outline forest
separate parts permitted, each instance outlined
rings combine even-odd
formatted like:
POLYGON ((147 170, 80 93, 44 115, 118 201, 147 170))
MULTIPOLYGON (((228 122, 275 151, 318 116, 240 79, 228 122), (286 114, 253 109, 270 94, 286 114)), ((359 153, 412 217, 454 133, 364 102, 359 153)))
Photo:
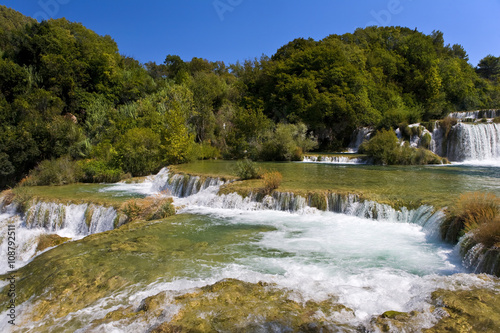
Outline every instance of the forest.
POLYGON ((403 27, 369 27, 341 35, 331 35, 319 41, 299 38, 278 49, 275 54, 232 64, 195 57, 188 62, 173 54, 166 55, 163 63, 150 62, 143 64, 132 58, 121 55, 113 37, 99 35, 80 24, 61 19, 38 22, 4 6, 0 7, 0 190, 22 181, 35 185, 113 181, 152 173, 167 165, 209 158, 268 160, 300 160, 305 151, 338 151, 347 146, 354 130, 365 125, 384 131, 405 124, 442 119, 450 112, 494 108, 500 108, 500 58, 488 54, 475 67, 469 63, 467 53, 461 45, 448 45, 439 30, 429 35, 403 27))

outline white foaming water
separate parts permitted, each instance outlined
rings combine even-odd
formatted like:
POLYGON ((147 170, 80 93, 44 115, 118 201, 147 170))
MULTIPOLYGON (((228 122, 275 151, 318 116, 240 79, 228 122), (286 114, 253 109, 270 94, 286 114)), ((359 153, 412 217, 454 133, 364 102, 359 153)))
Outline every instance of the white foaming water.
POLYGON ((351 153, 357 153, 359 149, 359 147, 364 141, 368 141, 373 133, 375 131, 371 128, 365 127, 361 127, 356 130, 353 134, 352 138, 347 151, 351 153))
MULTIPOLYGON (((80 239, 90 234, 112 230, 114 227, 114 222, 117 216, 115 209, 111 207, 104 207, 91 204, 83 204, 77 205, 71 204, 67 205, 58 203, 36 202, 29 208, 24 217, 21 217, 13 205, 5 207, 6 212, 0 215, 0 226, 3 230, 7 230, 7 224, 15 225, 16 264, 15 262, 15 269, 19 269, 27 264, 36 256, 50 249, 46 249, 41 252, 37 250, 39 240, 41 235, 55 234, 75 240, 80 239)), ((7 232, 0 236, 0 248, 3 252, 7 254, 8 242, 7 232)), ((4 274, 11 270, 8 266, 7 261, 0 262, 0 274, 4 274)))
MULTIPOLYGON (((276 284, 278 288, 292 292, 294 300, 301 302, 308 300, 321 301, 333 296, 342 304, 354 310, 354 314, 344 313, 337 314, 334 320, 355 325, 363 324, 368 326, 371 317, 389 310, 402 311, 423 311, 420 328, 430 327, 437 319, 430 312, 429 295, 438 288, 449 289, 484 285, 488 282, 468 275, 449 275, 464 272, 458 253, 448 246, 438 241, 436 230, 442 215, 441 211, 433 215, 428 208, 413 211, 395 212, 386 207, 364 206, 353 200, 349 201, 345 213, 322 212, 308 206, 304 198, 294 197, 293 212, 287 212, 272 210, 282 206, 276 203, 277 198, 267 197, 260 202, 234 194, 217 196, 220 180, 209 180, 198 186, 199 180, 185 179, 181 182, 169 182, 168 171, 164 171, 156 178, 152 178, 143 184, 117 184, 115 190, 128 192, 154 194, 174 183, 172 192, 192 195, 175 199, 175 204, 183 207, 181 213, 200 214, 208 217, 207 227, 239 225, 271 227, 252 240, 233 245, 241 252, 237 259, 223 267, 214 267, 208 277, 204 272, 197 278, 188 279, 181 276, 172 281, 160 280, 148 286, 136 286, 101 300, 90 307, 56 320, 55 326, 62 327, 77 316, 84 327, 121 306, 131 305, 136 309, 144 298, 166 290, 172 297, 164 306, 164 320, 171 318, 180 308, 173 303, 173 297, 190 292, 195 288, 214 283, 225 278, 233 278, 252 283, 262 281, 276 284), (378 209, 381 213, 363 218, 369 212, 378 209)), ((100 325, 92 331, 112 332, 145 331, 156 323, 154 318, 132 323, 133 327, 127 322, 116 322, 100 325)))
MULTIPOLYGON (((144 298, 166 291, 169 296, 164 306, 164 321, 171 319, 180 309, 174 302, 174 297, 191 292, 196 288, 211 284, 228 277, 252 283, 262 281, 274 284, 281 290, 291 292, 290 298, 300 303, 310 300, 320 301, 333 297, 340 303, 354 310, 354 315, 348 312, 336 314, 334 320, 351 325, 369 324, 370 317, 389 310, 402 311, 418 310, 427 313, 426 321, 421 323, 421 327, 430 327, 436 318, 430 314, 430 293, 438 288, 453 289, 456 284, 462 287, 487 283, 481 280, 459 275, 448 277, 443 276, 463 271, 450 248, 442 244, 429 241, 424 229, 418 225, 375 221, 341 214, 315 211, 308 214, 294 214, 276 211, 254 211, 234 209, 208 208, 198 207, 186 207, 183 212, 208 215, 210 219, 209 226, 268 226, 275 230, 262 232, 260 237, 240 244, 236 243, 233 248, 240 249, 239 259, 222 267, 214 267, 209 277, 206 271, 197 278, 188 279, 181 277, 172 281, 158 281, 148 286, 135 286, 102 300, 88 308, 56 320, 55 326, 61 327, 77 316, 84 326, 118 308, 131 305, 137 309, 144 298)), ((133 331, 128 321, 99 325, 92 332, 129 332, 133 331)), ((155 319, 151 318, 142 321, 133 322, 133 330, 144 331, 156 324, 155 319)), ((83 327, 81 332, 88 331, 83 327)))
POLYGON ((471 125, 469 124, 459 123, 454 126, 448 140, 448 145, 447 154, 449 159, 454 161, 481 160, 500 160, 500 124, 477 124, 471 125))
POLYGON ((366 164, 365 160, 364 160, 360 158, 355 158, 347 156, 321 156, 321 158, 318 156, 308 155, 304 155, 303 160, 302 162, 309 163, 313 163, 336 164, 366 164))

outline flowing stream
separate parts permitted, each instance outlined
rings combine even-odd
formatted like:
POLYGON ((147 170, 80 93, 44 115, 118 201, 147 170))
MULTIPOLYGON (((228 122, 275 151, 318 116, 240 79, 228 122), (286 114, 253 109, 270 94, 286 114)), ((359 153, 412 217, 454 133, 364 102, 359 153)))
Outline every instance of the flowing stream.
MULTIPOLYGON (((121 183, 103 186, 101 191, 111 196, 127 194, 147 195, 167 193, 173 196, 180 215, 173 220, 166 243, 178 237, 189 240, 190 244, 205 244, 203 252, 197 252, 197 246, 190 245, 172 253, 180 253, 149 261, 141 261, 141 272, 149 279, 141 278, 139 272, 134 284, 103 298, 90 306, 56 319, 44 319, 27 327, 36 332, 49 323, 51 327, 80 332, 120 332, 145 331, 158 323, 151 319, 137 320, 133 324, 123 321, 90 325, 95 320, 100 319, 110 312, 124 306, 140 307, 144 298, 164 292, 174 296, 187 294, 198 288, 229 278, 252 283, 267 282, 292 293, 290 297, 299 302, 310 300, 320 302, 332 297, 352 311, 338 313, 329 320, 348 325, 370 327, 370 318, 390 310, 403 312, 420 311, 417 329, 431 327, 439 318, 431 312, 430 295, 436 289, 488 287, 488 282, 468 273, 471 269, 463 266, 458 248, 441 242, 438 231, 442 213, 424 205, 412 210, 404 208, 397 210, 389 206, 361 200, 355 196, 330 196, 324 212, 310 206, 310 198, 297 196, 286 192, 262 198, 250 195, 244 198, 236 194, 218 195, 218 189, 226 182, 217 178, 204 178, 170 174, 165 168, 157 175, 139 184, 121 183), (177 261, 176 269, 167 269, 157 262, 177 261), (171 259, 182 253, 182 260, 171 259)), ((15 215, 15 207, 1 207, 0 223, 16 223, 19 237, 27 247, 18 265, 22 266, 29 262, 34 253, 32 239, 43 233, 57 233, 78 239, 91 234, 113 229, 117 214, 114 209, 89 205, 66 205, 40 202, 33 205, 23 217, 15 215)), ((163 318, 173 318, 179 309, 167 300, 163 318)), ((31 304, 28 302, 18 307, 20 318, 25 313, 29 318, 31 304)), ((126 269, 133 271, 139 266, 131 261, 126 269)), ((478 186, 483 186, 480 175, 476 178, 478 186)), ((442 169, 436 168, 433 172, 440 173, 442 169)))

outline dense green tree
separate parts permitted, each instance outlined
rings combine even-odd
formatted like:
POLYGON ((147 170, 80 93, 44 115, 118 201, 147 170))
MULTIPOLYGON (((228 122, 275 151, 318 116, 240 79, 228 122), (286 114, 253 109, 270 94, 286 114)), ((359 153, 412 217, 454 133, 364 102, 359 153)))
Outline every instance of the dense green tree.
POLYGON ((500 57, 496 57, 492 55, 489 55, 482 59, 481 59, 477 67, 476 72, 482 77, 494 81, 498 81, 500 78, 500 57))
POLYGON ((129 172, 135 176, 143 176, 157 171, 161 165, 160 147, 161 141, 159 135, 148 128, 132 128, 126 132, 123 136, 119 138, 116 144, 116 148, 118 155, 119 164, 125 172, 129 172))

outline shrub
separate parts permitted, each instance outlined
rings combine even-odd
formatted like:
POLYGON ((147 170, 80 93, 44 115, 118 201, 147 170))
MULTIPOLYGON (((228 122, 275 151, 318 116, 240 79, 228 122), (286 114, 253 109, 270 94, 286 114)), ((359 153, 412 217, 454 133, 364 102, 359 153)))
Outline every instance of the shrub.
POLYGON ((307 135, 307 128, 304 124, 298 123, 300 124, 278 124, 275 130, 267 132, 264 139, 264 143, 260 149, 259 153, 259 157, 264 160, 281 161, 302 160, 302 154, 317 147, 317 139, 307 135))
POLYGON ((500 234, 487 236, 485 231, 495 229, 500 215, 500 199, 493 194, 487 193, 474 192, 462 194, 456 202, 454 206, 447 210, 446 218, 441 227, 441 232, 442 236, 446 241, 455 242, 464 234, 471 231, 478 232, 476 236, 481 239, 496 239, 500 234))
POLYGON ((77 162, 83 173, 82 177, 79 181, 85 182, 98 183, 105 182, 109 183, 116 182, 120 181, 124 175, 122 170, 117 168, 112 168, 108 166, 105 162, 93 159, 89 160, 84 160, 77 162))
POLYGON ((204 142, 199 144, 194 144, 193 147, 192 151, 193 159, 199 159, 203 160, 210 159, 216 159, 221 157, 221 153, 219 149, 218 148, 213 146, 209 143, 208 142, 204 142))
POLYGON ((141 199, 131 199, 122 204, 119 211, 128 217, 128 221, 141 220, 149 221, 150 220, 162 219, 174 215, 175 211, 172 198, 157 195, 155 196, 151 196, 141 199))
POLYGON ((160 136, 152 130, 148 128, 132 128, 119 138, 116 145, 116 149, 119 157, 120 165, 124 171, 132 173, 135 176, 144 176, 152 173, 158 170, 161 165, 161 157, 160 153, 161 143, 160 136))
POLYGON ((458 122, 458 120, 454 118, 449 117, 445 117, 445 118, 441 120, 438 122, 440 127, 445 129, 445 137, 448 137, 450 131, 452 127, 456 125, 458 122))
POLYGON ((500 123, 500 116, 498 117, 493 118, 493 123, 500 123))
POLYGON ((272 171, 274 172, 268 172, 264 173, 262 177, 264 182, 264 192, 267 194, 271 193, 273 190, 277 189, 280 185, 282 180, 282 176, 280 172, 276 171, 272 171))
POLYGON ((425 133, 422 137, 419 144, 420 144, 421 147, 425 149, 429 149, 431 141, 432 141, 432 135, 431 137, 430 133, 425 133))
POLYGON ((82 171, 79 165, 68 157, 62 157, 55 160, 43 160, 36 168, 31 171, 27 180, 23 181, 23 185, 31 186, 54 185, 61 185, 74 183, 81 179, 83 175, 82 171))
POLYGON ((260 178, 261 177, 261 173, 260 169, 257 168, 256 164, 249 159, 245 158, 245 159, 241 160, 236 163, 236 169, 235 171, 238 177, 243 180, 254 179, 260 178))
POLYGON ((366 154, 372 158, 375 164, 392 165, 415 165, 448 163, 447 160, 442 158, 428 150, 421 148, 416 148, 410 147, 408 142, 401 146, 394 132, 389 130, 383 130, 376 133, 374 137, 369 141, 362 144, 359 149, 359 153, 366 154))
POLYGON ((489 248, 494 246, 500 249, 500 216, 496 216, 494 219, 489 222, 481 224, 478 227, 474 232, 474 239, 478 242, 489 248))
POLYGON ((359 149, 359 153, 366 154, 373 158, 375 164, 396 164, 397 156, 397 152, 399 145, 398 138, 392 130, 387 130, 383 129, 377 132, 372 139, 360 145, 359 149))

